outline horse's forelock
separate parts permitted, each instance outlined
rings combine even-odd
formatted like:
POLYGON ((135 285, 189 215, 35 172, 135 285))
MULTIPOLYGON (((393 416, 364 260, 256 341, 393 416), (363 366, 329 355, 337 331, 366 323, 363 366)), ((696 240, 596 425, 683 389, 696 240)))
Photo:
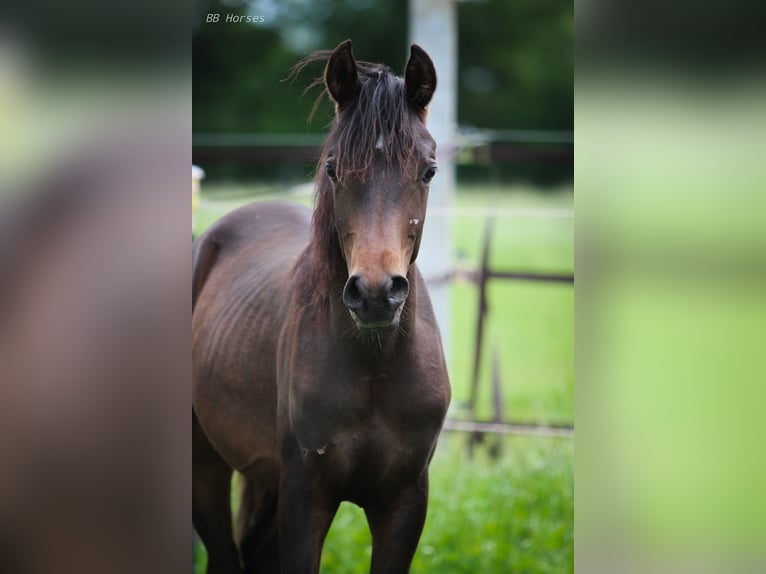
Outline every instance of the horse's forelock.
MULTIPOLYGON (((406 169, 416 147, 417 125, 421 121, 416 110, 412 108, 407 99, 404 80, 392 73, 389 67, 381 64, 357 60, 356 65, 361 85, 358 95, 349 105, 337 113, 323 146, 317 175, 321 179, 323 164, 332 152, 336 165, 336 172, 341 182, 352 177, 364 181, 378 143, 383 137, 382 155, 388 166, 397 163, 400 169, 406 169)), ((293 68, 286 79, 296 80, 305 67, 318 62, 326 63, 333 52, 328 49, 313 53, 299 61, 293 68)), ((304 89, 304 94, 318 86, 324 86, 315 101, 309 116, 310 121, 324 98, 332 99, 324 83, 324 75, 319 75, 304 89)))
POLYGON ((390 72, 388 68, 377 64, 357 63, 361 81, 361 89, 355 100, 347 107, 339 112, 334 121, 325 143, 323 158, 332 153, 335 163, 336 172, 341 183, 354 179, 364 180, 377 150, 388 166, 398 164, 399 169, 406 169, 413 154, 416 139, 415 122, 418 116, 410 106, 406 98, 404 81, 390 72))

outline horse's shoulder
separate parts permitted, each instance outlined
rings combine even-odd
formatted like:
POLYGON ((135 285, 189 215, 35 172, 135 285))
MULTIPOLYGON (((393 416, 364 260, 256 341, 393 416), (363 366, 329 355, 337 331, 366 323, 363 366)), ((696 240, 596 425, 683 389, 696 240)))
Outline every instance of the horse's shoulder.
POLYGON ((241 269, 251 269, 250 261, 257 260, 262 264, 282 266, 299 252, 308 241, 311 216, 311 210, 301 205, 284 201, 253 202, 240 207, 223 216, 206 230, 193 244, 192 271, 192 294, 193 308, 208 278, 215 269, 233 265, 241 269))

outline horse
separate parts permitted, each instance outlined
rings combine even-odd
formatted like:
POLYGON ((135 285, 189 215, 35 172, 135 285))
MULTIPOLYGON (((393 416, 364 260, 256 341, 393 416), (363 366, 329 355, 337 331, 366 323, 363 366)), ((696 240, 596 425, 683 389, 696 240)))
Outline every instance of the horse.
POLYGON ((257 202, 230 212, 193 243, 192 311, 193 431, 193 524, 208 553, 207 573, 278 572, 285 574, 318 573, 323 543, 341 501, 350 501, 364 510, 372 537, 372 574, 408 573, 425 522, 428 496, 428 470, 452 395, 438 325, 416 261, 425 221, 429 184, 436 173, 436 144, 426 128, 427 110, 436 86, 435 67, 424 49, 412 44, 403 79, 382 65, 355 60, 350 39, 330 51, 315 52, 297 65, 323 61, 322 92, 334 102, 335 114, 317 165, 315 211, 285 202, 257 202), (230 499, 233 470, 241 475, 243 485, 235 541, 230 499))

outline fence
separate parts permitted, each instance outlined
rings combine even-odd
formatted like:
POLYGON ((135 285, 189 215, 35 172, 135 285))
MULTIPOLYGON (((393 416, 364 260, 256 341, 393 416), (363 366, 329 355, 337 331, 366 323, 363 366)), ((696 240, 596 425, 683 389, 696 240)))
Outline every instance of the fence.
MULTIPOLYGON (((469 281, 477 285, 479 292, 470 396, 467 407, 470 413, 474 415, 479 388, 480 374, 480 364, 485 342, 486 318, 489 311, 487 288, 490 281, 496 280, 567 284, 574 285, 574 274, 553 274, 492 269, 489 264, 495 218, 488 216, 483 240, 480 269, 474 270, 455 270, 444 276, 429 279, 428 284, 438 284, 458 280, 469 281)), ((478 421, 448 420, 445 424, 445 430, 467 432, 482 434, 519 434, 558 437, 572 437, 574 432, 574 425, 548 425, 508 421, 503 413, 502 382, 495 351, 492 358, 492 374, 491 378, 493 403, 493 421, 478 421)), ((536 214, 545 218, 561 218, 567 215, 561 209, 554 212, 547 210, 536 214)))
MULTIPOLYGON (((573 164, 573 134, 569 132, 530 130, 484 130, 463 128, 458 131, 456 145, 459 150, 456 160, 461 164, 515 163, 520 164, 548 164, 552 163, 573 164)), ((194 134, 193 139, 193 162, 202 165, 224 161, 261 164, 272 164, 276 162, 309 163, 317 160, 317 151, 324 139, 324 134, 309 133, 297 134, 228 133, 224 134, 194 134)))

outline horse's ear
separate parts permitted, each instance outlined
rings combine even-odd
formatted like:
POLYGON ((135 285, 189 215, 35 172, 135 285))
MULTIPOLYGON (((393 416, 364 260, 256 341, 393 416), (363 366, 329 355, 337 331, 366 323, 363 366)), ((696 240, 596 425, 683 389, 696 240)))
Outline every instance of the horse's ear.
POLYGON ((432 60, 424 50, 416 44, 411 45, 410 57, 405 72, 405 84, 407 97, 412 106, 419 112, 424 112, 432 97, 435 91, 437 82, 436 73, 432 60))
POLYGON ((356 64, 352 51, 352 41, 348 39, 338 45, 334 50, 328 60, 325 70, 324 78, 327 89, 332 98, 340 110, 356 96, 361 87, 356 64))

